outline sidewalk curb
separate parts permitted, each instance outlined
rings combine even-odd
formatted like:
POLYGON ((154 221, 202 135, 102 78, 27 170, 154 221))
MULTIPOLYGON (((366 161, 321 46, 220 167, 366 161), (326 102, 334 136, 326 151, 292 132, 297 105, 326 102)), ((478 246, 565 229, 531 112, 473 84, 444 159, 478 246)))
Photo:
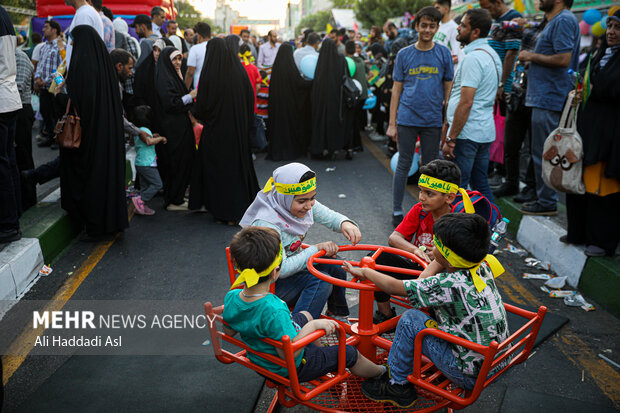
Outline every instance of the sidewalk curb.
POLYGON ((20 220, 20 225, 23 236, 21 240, 8 244, 0 253, 0 318, 22 297, 26 294, 39 278, 39 272, 44 263, 51 264, 69 244, 81 230, 81 226, 68 216, 66 212, 61 208, 57 194, 55 193, 46 199, 24 212, 20 220))
POLYGON ((588 257, 584 255, 585 246, 565 245, 559 241, 559 237, 565 233, 566 229, 548 218, 524 215, 519 211, 520 205, 506 198, 498 198, 495 203, 500 207, 502 215, 511 220, 508 229, 527 250, 536 258, 551 265, 551 269, 568 277, 569 284, 574 288, 578 288, 584 295, 593 299, 598 304, 614 315, 620 318, 620 299, 616 296, 620 288, 620 261, 610 257, 588 257))

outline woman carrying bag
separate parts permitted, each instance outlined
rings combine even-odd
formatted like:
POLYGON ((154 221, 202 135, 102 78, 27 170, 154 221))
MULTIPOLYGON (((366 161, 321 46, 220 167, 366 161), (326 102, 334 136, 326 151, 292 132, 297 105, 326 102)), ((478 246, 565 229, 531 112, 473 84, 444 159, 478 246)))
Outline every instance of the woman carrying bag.
POLYGON ((614 254, 620 240, 620 219, 616 216, 620 203, 620 119, 618 115, 620 111, 620 9, 608 18, 607 33, 602 46, 592 58, 590 65, 591 86, 588 98, 582 97, 583 102, 578 116, 577 129, 583 140, 584 160, 584 180, 586 191, 584 195, 567 194, 568 232, 559 239, 566 243, 586 243, 585 254, 589 256, 601 256, 614 254))

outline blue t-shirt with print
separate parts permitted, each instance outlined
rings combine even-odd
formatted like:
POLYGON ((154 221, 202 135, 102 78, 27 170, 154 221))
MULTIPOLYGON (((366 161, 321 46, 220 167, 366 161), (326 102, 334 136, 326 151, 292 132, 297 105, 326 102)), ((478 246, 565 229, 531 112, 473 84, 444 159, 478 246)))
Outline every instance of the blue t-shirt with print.
POLYGON ((403 87, 398 108, 397 124, 404 126, 429 127, 441 127, 443 122, 442 115, 442 104, 444 97, 443 81, 452 81, 454 74, 454 68, 451 54, 447 47, 435 43, 432 49, 424 51, 418 50, 414 44, 400 50, 396 57, 393 74, 394 81, 403 82, 403 87))
POLYGON ((571 11, 565 9, 553 18, 549 22, 542 31, 537 41, 534 52, 545 55, 551 55, 567 53, 573 53, 568 67, 547 67, 531 62, 528 71, 528 83, 525 106, 555 111, 561 111, 565 100, 573 85, 568 74, 568 69, 578 71, 578 64, 580 44, 580 32, 577 20, 571 11))

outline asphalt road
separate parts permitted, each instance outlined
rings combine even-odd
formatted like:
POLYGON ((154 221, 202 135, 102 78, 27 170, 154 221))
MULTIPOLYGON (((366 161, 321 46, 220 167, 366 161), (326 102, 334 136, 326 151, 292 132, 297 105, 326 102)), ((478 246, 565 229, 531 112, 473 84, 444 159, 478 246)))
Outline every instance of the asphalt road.
MULTIPOLYGON (((17 368, 6 385, 5 411, 31 412, 36 411, 205 411, 266 411, 269 393, 260 394, 264 380, 242 366, 221 364, 216 360, 206 330, 197 335, 190 336, 177 353, 171 348, 149 351, 136 355, 97 355, 68 354, 52 356, 31 354, 22 361, 12 359, 12 366, 17 368)), ((24 300, 49 300, 62 291, 69 299, 68 306, 89 300, 113 300, 130 305, 148 300, 165 300, 199 307, 205 300, 220 305, 229 286, 224 249, 238 228, 216 224, 209 213, 166 212, 159 207, 153 217, 134 216, 125 234, 110 243, 92 244, 76 240, 53 266, 55 272, 40 280, 24 300)), ((522 272, 532 272, 518 256, 504 252, 499 256, 508 272, 497 280, 506 301, 531 307, 546 305, 551 313, 567 317, 569 322, 541 345, 527 362, 514 368, 483 393, 478 402, 467 410, 473 412, 559 411, 602 412, 620 408, 620 375, 617 369, 598 357, 599 353, 619 363, 620 355, 618 319, 601 309, 591 312, 563 305, 562 300, 549 298, 539 288, 543 281, 521 280, 522 272)), ((305 161, 318 175, 318 199, 328 206, 348 216, 361 226, 363 243, 385 245, 391 230, 391 177, 378 146, 370 145, 352 161, 305 161)), ((344 245, 345 238, 324 228, 311 228, 307 238, 309 244, 329 239, 344 245)), ((255 164, 261 186, 280 163, 263 160, 261 155, 255 164)), ((15 328, 30 321, 14 311, 0 325, 15 328)), ((416 201, 407 193, 403 207, 410 208, 416 201)), ((349 294, 354 312, 356 295, 349 294)))

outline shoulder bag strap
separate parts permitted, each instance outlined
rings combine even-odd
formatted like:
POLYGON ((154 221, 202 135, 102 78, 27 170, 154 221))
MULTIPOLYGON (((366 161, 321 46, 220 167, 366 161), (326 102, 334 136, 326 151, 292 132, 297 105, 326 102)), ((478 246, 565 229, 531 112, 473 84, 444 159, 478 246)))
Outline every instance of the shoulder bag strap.
POLYGON ((491 57, 492 63, 497 75, 498 81, 498 86, 501 80, 499 73, 495 64, 495 61, 491 53, 486 50, 482 48, 479 48, 474 50, 475 51, 482 51, 489 55, 491 57))

